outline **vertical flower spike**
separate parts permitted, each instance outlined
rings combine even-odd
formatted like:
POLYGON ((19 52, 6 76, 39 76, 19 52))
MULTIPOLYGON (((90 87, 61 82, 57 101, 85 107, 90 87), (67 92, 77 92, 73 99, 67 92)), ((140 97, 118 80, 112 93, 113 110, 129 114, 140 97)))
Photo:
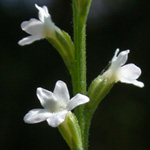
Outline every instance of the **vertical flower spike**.
POLYGON ((53 127, 57 127, 58 126, 63 122, 64 122, 66 114, 73 109, 79 105, 89 102, 89 98, 87 96, 80 94, 78 94, 75 96, 70 100, 70 98, 67 86, 66 85, 63 81, 57 81, 55 88, 53 93, 49 91, 42 88, 37 88, 37 96, 40 101, 41 105, 45 108, 43 109, 34 109, 30 111, 25 115, 24 120, 25 122, 30 124, 37 123, 47 120, 48 124, 53 127))
POLYGON ((126 62, 128 58, 128 53, 130 52, 129 50, 123 51, 119 53, 119 49, 117 49, 113 58, 112 59, 111 64, 109 68, 103 75, 105 77, 112 82, 117 82, 119 81, 123 83, 133 84, 134 85, 142 88, 143 86, 144 88, 144 83, 137 80, 141 74, 141 69, 135 65, 134 64, 130 64, 124 65, 126 62))

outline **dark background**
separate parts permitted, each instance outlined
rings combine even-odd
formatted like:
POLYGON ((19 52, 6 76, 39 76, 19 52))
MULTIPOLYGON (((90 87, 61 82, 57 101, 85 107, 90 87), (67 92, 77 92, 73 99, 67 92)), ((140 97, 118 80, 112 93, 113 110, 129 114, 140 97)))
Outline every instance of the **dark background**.
MULTIPOLYGON (((88 85, 105 67, 111 59, 116 48, 123 50, 130 49, 131 51, 129 55, 128 63, 133 62, 142 69, 142 74, 139 80, 145 82, 145 87, 141 89, 135 86, 120 83, 116 84, 109 95, 102 102, 94 116, 90 132, 90 150, 150 150, 150 120, 149 116, 150 112, 150 101, 149 97, 150 75, 149 55, 150 45, 150 2, 145 0, 93 0, 87 24, 87 77, 88 85)), ((42 108, 36 96, 36 88, 41 87, 53 91, 54 86, 56 81, 60 79, 66 82, 72 96, 72 88, 69 74, 56 50, 45 40, 40 41, 30 45, 22 47, 17 44, 19 40, 28 35, 20 29, 21 22, 33 18, 38 18, 36 9, 33 4, 36 3, 41 6, 47 5, 54 21, 57 26, 66 31, 72 36, 72 15, 71 0, 1 0, 0 3, 0 150, 22 150, 26 149, 47 150, 58 149, 70 150, 56 128, 52 128, 45 122, 37 124, 31 125, 23 123, 23 117, 30 109, 37 108, 42 108)))

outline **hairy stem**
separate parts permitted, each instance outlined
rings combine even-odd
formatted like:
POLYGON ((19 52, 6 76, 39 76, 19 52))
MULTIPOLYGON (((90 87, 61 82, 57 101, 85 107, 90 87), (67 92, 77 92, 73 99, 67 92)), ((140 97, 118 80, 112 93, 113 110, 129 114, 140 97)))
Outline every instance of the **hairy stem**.
MULTIPOLYGON (((77 0, 73 0, 73 14, 74 32, 74 41, 75 53, 74 70, 72 75, 73 83, 73 90, 74 94, 81 93, 85 95, 87 95, 87 90, 86 92, 87 87, 86 80, 86 24, 87 16, 89 11, 90 5, 88 2, 92 2, 91 1, 87 1, 87 4, 83 9, 79 8, 79 5, 77 4, 77 0)), ((85 150, 87 149, 88 141, 86 143, 85 140, 87 138, 85 134, 86 121, 85 118, 84 110, 85 106, 79 106, 79 107, 75 109, 75 115, 76 115, 79 122, 79 125, 81 129, 82 141, 84 149, 85 150)))

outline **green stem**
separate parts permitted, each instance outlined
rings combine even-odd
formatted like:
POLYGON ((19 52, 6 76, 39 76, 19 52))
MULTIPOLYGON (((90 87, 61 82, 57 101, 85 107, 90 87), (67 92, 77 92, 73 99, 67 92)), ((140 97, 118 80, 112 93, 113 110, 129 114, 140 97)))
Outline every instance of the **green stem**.
MULTIPOLYGON (((87 5, 86 10, 85 8, 81 10, 80 12, 77 4, 77 0, 73 0, 73 15, 74 21, 73 19, 74 25, 74 39, 75 55, 74 70, 72 75, 73 89, 74 94, 80 93, 85 95, 87 94, 86 87, 87 89, 86 78, 86 22, 88 13, 89 11, 90 5, 91 4, 87 5)), ((80 106, 74 110, 77 118, 79 122, 79 125, 81 129, 82 141, 84 149, 85 150, 87 149, 88 142, 85 142, 85 138, 86 140, 87 138, 84 131, 85 131, 86 122, 85 118, 84 109, 85 106, 80 106)))
MULTIPOLYGON (((85 95, 86 95, 86 40, 85 35, 86 37, 86 31, 85 27, 86 27, 85 23, 86 21, 84 17, 80 16, 80 14, 79 14, 75 4, 75 0, 73 0, 73 5, 74 23, 74 37, 75 55, 74 73, 73 76, 74 76, 73 87, 74 94, 81 93, 85 95)), ((84 140, 83 138, 85 122, 84 119, 84 113, 83 115, 84 110, 84 106, 78 106, 80 107, 76 108, 75 113, 79 122, 79 125, 81 129, 82 140, 83 146, 84 144, 84 140)))
MULTIPOLYGON (((74 93, 75 94, 79 93, 86 94, 86 51, 85 47, 86 42, 85 39, 86 41, 85 35, 86 37, 85 22, 85 17, 81 16, 76 7, 74 3, 73 3, 74 23, 74 37, 75 55, 75 70, 74 75, 76 79, 75 83, 73 83, 74 93)), ((74 1, 76 0, 72 0, 74 1)))
MULTIPOLYGON (((85 26, 86 21, 86 17, 81 15, 78 10, 77 6, 76 5, 76 0, 73 0, 73 4, 74 26, 74 37, 75 55, 74 72, 73 77, 74 75, 73 88, 74 94, 81 93, 85 95, 86 95, 86 47, 85 49, 86 37, 85 39, 86 33, 85 26)), ((80 107, 76 108, 75 113, 78 119, 81 130, 82 131, 85 123, 84 122, 84 118, 83 114, 84 106, 78 106, 80 107)))

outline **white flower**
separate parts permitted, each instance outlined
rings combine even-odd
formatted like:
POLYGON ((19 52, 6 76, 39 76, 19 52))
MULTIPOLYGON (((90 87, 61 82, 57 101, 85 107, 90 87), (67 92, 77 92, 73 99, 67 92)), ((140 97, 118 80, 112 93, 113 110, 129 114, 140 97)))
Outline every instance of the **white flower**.
POLYGON ((35 4, 35 7, 38 9, 39 13, 39 20, 33 18, 28 21, 26 21, 22 22, 21 26, 22 30, 23 30, 29 34, 31 35, 29 36, 24 38, 19 41, 18 44, 22 46, 33 43, 34 41, 43 39, 47 37, 49 37, 53 38, 55 35, 55 30, 59 31, 59 28, 55 26, 56 25, 52 22, 51 17, 46 6, 40 7, 39 6, 35 4))
POLYGON ((53 127, 56 127, 60 125, 65 119, 66 114, 73 109, 78 106, 85 103, 89 102, 89 98, 87 96, 80 94, 78 94, 71 99, 70 98, 66 84, 62 81, 57 81, 56 85, 55 86, 54 91, 53 93, 49 91, 42 88, 37 88, 37 96, 40 101, 41 105, 45 108, 43 109, 35 109, 31 110, 25 115, 24 120, 27 124, 28 123, 32 124, 41 122, 47 120, 48 124, 53 127))
POLYGON ((134 64, 130 64, 124 65, 126 62, 128 58, 128 53, 130 52, 129 50, 123 51, 119 53, 119 49, 117 49, 113 58, 112 59, 111 64, 109 68, 104 74, 107 78, 108 78, 113 82, 117 82, 119 81, 125 83, 132 84, 139 87, 144 87, 144 83, 139 81, 137 81, 137 80, 141 74, 141 69, 135 65, 134 64))

